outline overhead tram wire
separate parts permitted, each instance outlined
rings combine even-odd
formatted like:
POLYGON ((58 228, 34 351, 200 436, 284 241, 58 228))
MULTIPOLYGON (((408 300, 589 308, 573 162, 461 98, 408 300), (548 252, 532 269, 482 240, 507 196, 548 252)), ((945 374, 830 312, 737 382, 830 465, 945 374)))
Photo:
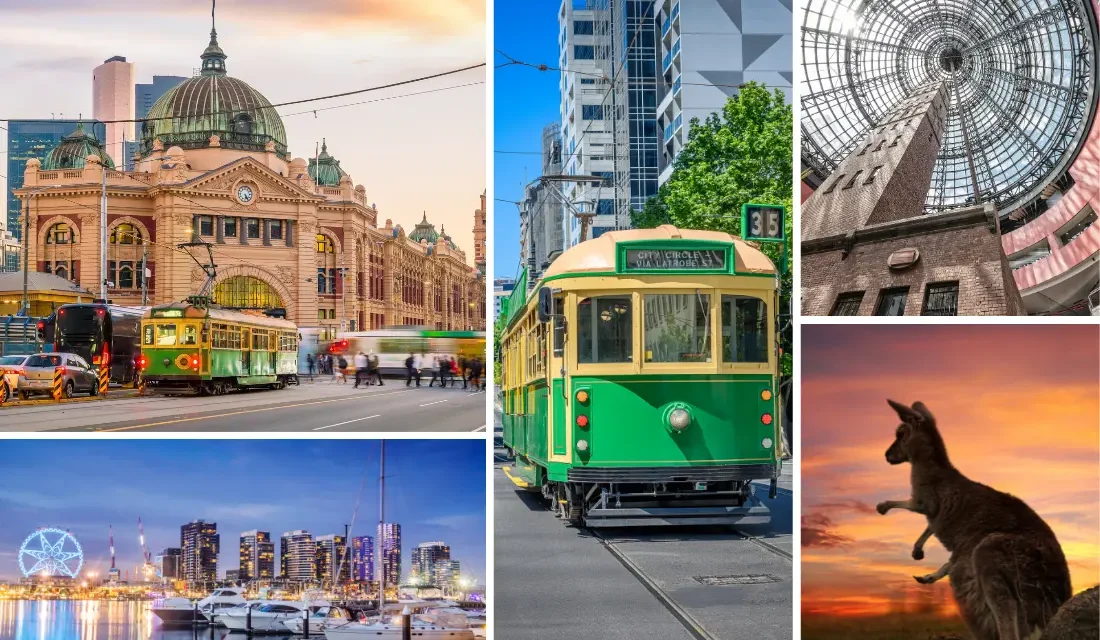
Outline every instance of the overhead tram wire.
MULTIPOLYGON (((606 76, 602 74, 552 66, 545 64, 539 64, 517 60, 499 65, 494 68, 501 68, 515 65, 531 68, 540 71, 555 71, 608 80, 606 76)), ((701 83, 682 81, 680 86, 698 86, 724 88, 743 88, 745 84, 701 83)), ((668 83, 655 81, 631 81, 631 85, 644 87, 653 86, 664 86, 668 83)), ((502 51, 496 51, 511 60, 511 56, 502 51)))
MULTIPOLYGON (((283 102, 257 107, 228 110, 214 111, 183 116, 165 116, 152 118, 128 119, 96 120, 96 122, 104 124, 141 123, 176 120, 182 118, 202 118, 223 115, 227 116, 243 113, 261 112, 275 108, 326 100, 382 90, 416 83, 457 74, 486 66, 485 62, 452 70, 392 83, 329 95, 283 102)), ((22 118, 0 118, 0 121, 18 121, 22 118)), ((419 94, 402 94, 393 98, 419 94)), ((6 129, 0 125, 0 129, 6 129)), ((309 113, 313 110, 302 113, 309 113)), ((442 88, 437 90, 446 90, 442 88)))

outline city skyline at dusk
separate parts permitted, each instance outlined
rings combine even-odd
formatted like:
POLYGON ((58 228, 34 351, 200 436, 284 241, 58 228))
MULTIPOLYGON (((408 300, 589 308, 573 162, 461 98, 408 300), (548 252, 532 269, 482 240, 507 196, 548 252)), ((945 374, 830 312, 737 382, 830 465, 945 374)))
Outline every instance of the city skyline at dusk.
MULTIPOLYGON (((270 532, 277 554, 282 533, 302 529, 315 535, 344 534, 344 525, 354 522, 350 535, 375 537, 378 521, 379 440, 128 440, 104 441, 14 440, 0 449, 0 465, 6 472, 0 491, 0 580, 19 580, 18 550, 24 538, 41 526, 70 530, 84 549, 83 575, 105 576, 110 566, 109 527, 113 527, 117 569, 132 576, 142 562, 137 519, 142 518, 147 547, 154 556, 163 549, 180 547, 180 527, 196 519, 216 523, 221 542, 217 576, 238 568, 240 533, 256 529, 270 532)), ((485 534, 484 441, 475 440, 387 440, 385 521, 402 525, 402 576, 411 568, 411 550, 424 541, 443 540, 451 547, 451 558, 461 561, 463 574, 485 583, 485 534)))
POLYGON ((934 415, 952 463, 968 478, 1021 498, 1051 526, 1067 558, 1074 592, 1094 586, 1100 578, 1100 518, 1095 507, 1100 499, 1100 393, 1100 334, 1095 326, 981 326, 804 326, 803 330, 802 445, 802 615, 847 616, 924 612, 954 615, 955 607, 947 579, 932 585, 917 584, 912 577, 934 572, 949 556, 934 537, 927 542, 923 561, 911 559, 912 546, 927 524, 923 515, 897 510, 882 517, 874 508, 879 501, 908 498, 910 465, 889 466, 884 457, 900 421, 886 398, 909 404, 921 400, 934 415))

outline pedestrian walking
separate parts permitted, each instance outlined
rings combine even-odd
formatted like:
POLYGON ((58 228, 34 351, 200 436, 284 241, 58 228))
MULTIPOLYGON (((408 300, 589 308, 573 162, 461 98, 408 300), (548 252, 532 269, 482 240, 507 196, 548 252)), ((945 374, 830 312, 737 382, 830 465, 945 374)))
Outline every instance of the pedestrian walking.
POLYGON ((451 360, 449 355, 445 355, 440 358, 439 365, 439 374, 441 382, 441 388, 446 388, 451 368, 451 360))
POLYGON ((315 366, 315 362, 312 354, 307 354, 307 368, 308 372, 309 380, 312 384, 314 374, 315 366))
POLYGON ((368 358, 368 381, 372 386, 374 383, 371 376, 377 377, 378 385, 381 386, 385 386, 380 373, 378 356, 372 350, 368 358))
POLYGON ((471 388, 474 393, 480 390, 481 363, 479 358, 475 357, 470 364, 470 378, 471 388))
POLYGON ((333 381, 338 382, 347 383, 347 379, 346 375, 348 364, 343 355, 340 355, 336 364, 337 367, 334 373, 333 381))
POLYGON ((458 365, 460 370, 463 385, 463 389, 467 389, 468 365, 468 359, 464 356, 460 356, 458 365))
POLYGON ((414 354, 410 353, 405 362, 406 371, 407 375, 406 380, 406 386, 409 387, 415 375, 417 379, 417 386, 419 386, 419 375, 415 368, 416 362, 416 358, 414 354))
POLYGON ((355 370, 355 381, 354 388, 358 388, 367 376, 368 368, 368 360, 366 355, 361 351, 354 356, 355 370))
POLYGON ((449 362, 450 370, 450 377, 451 386, 454 386, 459 378, 461 378, 461 370, 459 369, 458 362, 455 357, 451 357, 449 362))
POLYGON ((434 359, 432 370, 432 376, 429 382, 429 389, 433 386, 436 380, 440 379, 439 372, 441 358, 437 356, 434 359))

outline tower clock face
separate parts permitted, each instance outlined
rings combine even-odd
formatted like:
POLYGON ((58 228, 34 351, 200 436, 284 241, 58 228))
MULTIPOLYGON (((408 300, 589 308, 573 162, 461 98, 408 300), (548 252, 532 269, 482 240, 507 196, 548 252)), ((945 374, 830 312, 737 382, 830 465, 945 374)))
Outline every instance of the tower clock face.
POLYGON ((254 193, 252 187, 248 185, 240 185, 237 190, 237 198, 243 203, 250 203, 254 197, 254 193))

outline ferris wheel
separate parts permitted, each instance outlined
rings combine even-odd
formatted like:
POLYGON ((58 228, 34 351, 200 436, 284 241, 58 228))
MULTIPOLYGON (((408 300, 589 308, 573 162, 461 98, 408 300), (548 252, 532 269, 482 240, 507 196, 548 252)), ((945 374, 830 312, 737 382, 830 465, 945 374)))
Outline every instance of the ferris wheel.
POLYGON ((80 544, 70 532, 52 528, 41 528, 30 534, 23 542, 20 548, 18 559, 23 576, 28 577, 35 575, 44 576, 61 576, 75 578, 83 563, 83 552, 80 544))

